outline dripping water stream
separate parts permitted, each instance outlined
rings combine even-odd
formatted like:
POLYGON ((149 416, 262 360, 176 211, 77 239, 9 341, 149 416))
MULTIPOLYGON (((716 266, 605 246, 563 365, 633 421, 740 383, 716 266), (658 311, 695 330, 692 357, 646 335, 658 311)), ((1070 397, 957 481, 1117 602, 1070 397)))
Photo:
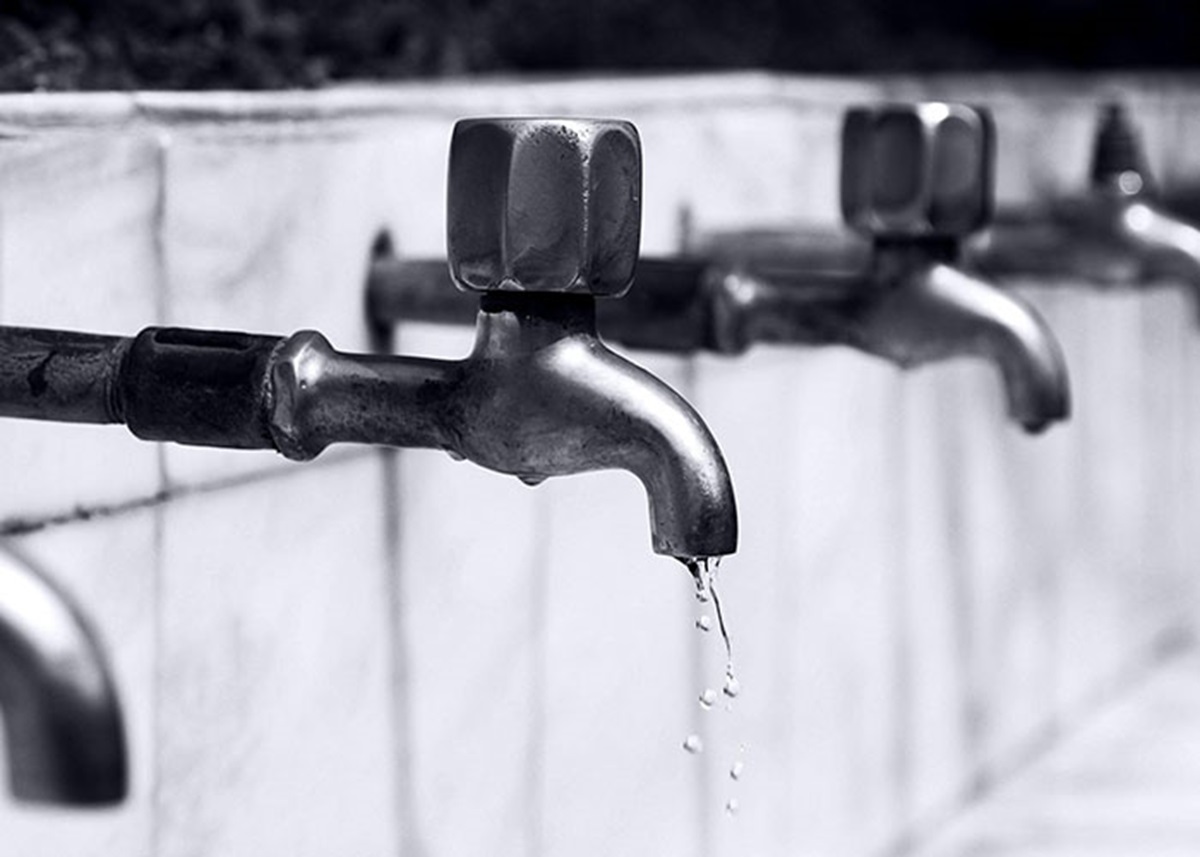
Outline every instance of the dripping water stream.
MULTIPOLYGON (((692 576, 696 588, 695 597, 701 606, 711 603, 724 648, 725 656, 724 684, 721 692, 726 699, 726 711, 732 712, 734 699, 739 695, 741 688, 735 673, 731 641, 720 598, 715 586, 720 557, 700 557, 696 558, 679 558, 692 576)), ((730 780, 737 783, 742 777, 745 769, 744 746, 739 746, 738 755, 728 770, 730 780)), ((699 692, 698 700, 701 710, 708 711, 712 709, 719 697, 717 692, 709 686, 699 692)), ((692 733, 683 742, 683 748, 693 755, 698 755, 704 751, 704 743, 700 734, 692 733)), ((711 631, 713 624, 708 613, 702 613, 695 621, 695 628, 704 633, 711 631)), ((739 800, 731 796, 723 806, 728 815, 735 815, 739 809, 739 800)))

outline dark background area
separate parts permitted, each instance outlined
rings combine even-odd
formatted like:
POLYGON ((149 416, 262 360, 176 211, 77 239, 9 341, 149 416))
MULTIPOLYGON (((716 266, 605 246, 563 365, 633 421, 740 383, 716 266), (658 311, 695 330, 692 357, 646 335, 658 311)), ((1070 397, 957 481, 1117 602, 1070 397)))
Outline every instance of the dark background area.
POLYGON ((576 73, 580 72, 752 68, 836 73, 992 69, 1180 68, 1193 66, 1200 51, 1200 2, 1157 0, 802 0, 606 0, 602 2, 543 0, 313 0, 286 3, 269 0, 96 0, 26 0, 0 3, 0 90, 263 88, 304 87, 351 79, 395 79, 493 72, 576 73))

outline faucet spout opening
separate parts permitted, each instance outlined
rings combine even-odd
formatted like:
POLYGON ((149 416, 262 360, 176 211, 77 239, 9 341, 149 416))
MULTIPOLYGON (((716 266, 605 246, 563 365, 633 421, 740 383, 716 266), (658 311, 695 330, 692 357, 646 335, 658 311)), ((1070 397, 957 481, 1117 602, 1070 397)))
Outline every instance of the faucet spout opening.
POLYGON ((609 453, 610 466, 629 470, 641 481, 647 493, 653 551, 685 560, 733 554, 737 546, 737 515, 731 479, 721 451, 707 427, 687 401, 649 373, 608 351, 596 356, 585 376, 591 389, 609 402, 609 431, 625 433, 625 440, 614 442, 609 453))
POLYGON ((547 477, 605 469, 629 470, 641 481, 647 493, 654 552, 679 557, 723 556, 737 550, 737 516, 731 480, 720 449, 705 424, 686 400, 653 375, 609 350, 596 335, 594 299, 576 297, 490 294, 480 314, 477 345, 462 376, 476 380, 463 387, 462 453, 481 465, 535 482, 547 477))
POLYGON ((15 797, 24 801, 83 806, 110 805, 124 800, 128 789, 126 741, 122 716, 109 670, 96 637, 67 596, 16 555, 0 549, 0 699, 6 743, 10 788, 15 797))

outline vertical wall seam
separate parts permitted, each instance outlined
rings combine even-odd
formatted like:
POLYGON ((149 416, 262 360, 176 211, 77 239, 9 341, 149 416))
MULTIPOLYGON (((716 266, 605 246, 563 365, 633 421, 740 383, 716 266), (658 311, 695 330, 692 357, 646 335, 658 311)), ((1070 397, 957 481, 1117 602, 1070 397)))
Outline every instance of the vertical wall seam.
POLYGON ((890 761, 894 806, 897 816, 893 825, 903 844, 913 821, 914 762, 911 747, 914 738, 913 659, 912 619, 907 598, 915 571, 912 565, 914 551, 911 481, 909 470, 913 412, 904 379, 900 378, 894 386, 897 431, 891 436, 893 472, 892 507, 889 511, 890 527, 897 549, 894 554, 898 559, 894 568, 884 570, 892 586, 885 588, 892 613, 891 635, 893 715, 890 761))
POLYGON ((378 451, 383 495, 380 511, 383 516, 383 585, 386 607, 385 624, 388 647, 388 699, 392 748, 393 813, 400 854, 409 857, 424 853, 414 802, 411 695, 410 652, 404 615, 404 572, 402 558, 402 456, 398 450, 385 448, 378 451))
MULTIPOLYGON (((155 505, 153 513, 153 556, 151 590, 153 617, 152 690, 152 739, 150 769, 151 818, 150 825, 151 854, 155 857, 164 853, 162 815, 165 804, 163 792, 162 749, 165 730, 162 715, 165 660, 165 546, 167 509, 165 503, 155 505)), ((166 219, 169 165, 168 160, 169 136, 164 129, 154 127, 155 191, 151 224, 151 240, 155 321, 161 324, 167 316, 168 268, 166 256, 166 219)), ((155 449, 158 493, 166 497, 170 487, 164 444, 158 443, 155 449)))
MULTIPOLYGON (((384 578, 382 582, 386 612, 384 619, 388 653, 388 699, 392 752, 393 819, 399 854, 405 857, 416 857, 425 853, 415 804, 412 709, 410 705, 412 680, 409 668, 411 653, 405 619, 402 513, 404 508, 403 487, 403 456, 397 448, 381 448, 376 452, 380 465, 382 500, 381 504, 383 549, 382 566, 384 578)), ((386 354, 396 350, 396 337, 392 329, 376 329, 367 331, 372 352, 386 354)))
POLYGON ((530 649, 530 719, 528 737, 526 818, 526 852, 529 857, 541 857, 545 852, 545 818, 546 814, 545 785, 547 751, 549 627, 549 583, 551 571, 550 531, 552 521, 550 493, 543 491, 534 495, 533 552, 531 559, 531 610, 530 621, 533 637, 530 649))

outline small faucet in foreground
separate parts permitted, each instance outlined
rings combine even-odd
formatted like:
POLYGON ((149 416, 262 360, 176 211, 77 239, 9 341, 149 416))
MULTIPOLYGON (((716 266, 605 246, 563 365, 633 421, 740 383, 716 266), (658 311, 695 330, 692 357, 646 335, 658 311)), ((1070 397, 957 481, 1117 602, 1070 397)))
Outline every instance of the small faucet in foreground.
POLYGON ((1005 213, 995 229, 967 249, 971 265, 989 274, 1049 277, 1072 281, 1085 280, 1104 285, 1126 285, 1179 281, 1191 291, 1200 320, 1200 229, 1159 206, 1156 187, 1146 161, 1137 130, 1122 106, 1114 103, 1104 106, 1094 144, 1089 187, 1082 195, 1054 200, 1030 211, 1005 213))
POLYGON ((0 416, 88 422, 124 422, 139 438, 211 446, 275 449, 291 459, 310 460, 332 443, 349 442, 438 449, 534 484, 548 477, 605 469, 627 469, 639 477, 648 494, 654 551, 684 559, 723 556, 736 549, 737 519, 731 481, 719 448, 699 416, 685 400, 652 375, 607 349, 595 333, 596 297, 622 295, 630 286, 640 243, 641 155, 638 133, 630 123, 604 120, 485 119, 459 121, 452 138, 449 170, 448 239, 451 273, 460 288, 480 292, 474 351, 461 361, 338 352, 317 332, 304 331, 287 338, 169 328, 149 328, 133 339, 20 328, 0 328, 0 416))
MULTIPOLYGON (((986 224, 992 209, 994 132, 989 114, 961 105, 926 103, 850 110, 844 124, 841 184, 843 213, 848 224, 872 240, 861 269, 829 271, 787 263, 786 252, 768 262, 738 259, 736 250, 704 258, 642 259, 637 270, 638 287, 625 302, 600 307, 601 333, 628 346, 682 352, 704 349, 730 354, 742 353, 753 343, 847 345, 907 367, 957 356, 979 356, 994 362, 1003 377, 1011 417, 1033 433, 1069 415, 1069 383, 1063 355, 1050 329, 1030 305, 959 268, 963 239, 986 224)), ((444 263, 381 259, 373 266, 367 290, 368 312, 379 326, 403 320, 468 321, 468 307, 456 304, 444 287, 444 263)))
POLYGON ((16 555, 0 549, 0 709, 5 733, 11 793, 20 800, 68 805, 101 805, 122 802, 127 792, 127 754, 122 715, 105 659, 95 636, 68 597, 16 555))

